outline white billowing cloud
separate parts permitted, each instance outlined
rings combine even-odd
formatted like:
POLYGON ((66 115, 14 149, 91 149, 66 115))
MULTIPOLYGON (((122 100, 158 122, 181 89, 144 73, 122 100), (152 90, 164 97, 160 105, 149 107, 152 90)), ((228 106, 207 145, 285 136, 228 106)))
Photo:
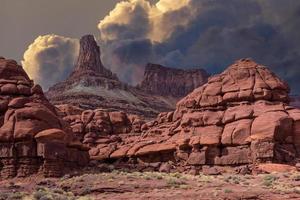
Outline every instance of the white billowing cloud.
POLYGON ((190 0, 162 0, 158 2, 157 2, 155 6, 162 12, 167 12, 180 9, 181 8, 189 4, 190 0))
POLYGON ((43 87, 43 89, 47 89, 51 86, 60 81, 64 80, 70 73, 74 67, 74 64, 78 56, 79 50, 79 43, 78 39, 69 38, 67 37, 51 34, 37 37, 32 44, 30 44, 28 48, 25 52, 23 56, 22 64, 25 70, 32 79, 43 87))
POLYGON ((104 19, 99 22, 98 27, 101 33, 101 37, 102 41, 108 41, 122 38, 123 39, 141 38, 148 39, 154 42, 161 42, 169 37, 172 32, 179 26, 186 26, 193 18, 196 13, 197 8, 191 6, 190 0, 161 0, 152 6, 148 0, 130 0, 128 1, 123 1, 117 4, 113 10, 104 19), (170 23, 169 19, 175 20, 170 23), (181 12, 176 13, 179 9, 181 12), (187 10, 184 12, 184 7, 187 10))
POLYGON ((101 32, 101 39, 104 41, 114 40, 120 38, 130 38, 135 37, 133 38, 144 36, 148 31, 148 14, 151 8, 150 3, 144 0, 132 0, 128 1, 119 2, 115 7, 98 25, 98 27, 101 32))

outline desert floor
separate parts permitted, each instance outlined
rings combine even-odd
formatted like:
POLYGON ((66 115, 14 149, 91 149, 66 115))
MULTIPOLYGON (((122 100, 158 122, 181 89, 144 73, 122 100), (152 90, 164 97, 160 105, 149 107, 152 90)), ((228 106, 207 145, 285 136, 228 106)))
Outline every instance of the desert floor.
POLYGON ((118 171, 114 171, 107 173, 100 173, 88 171, 81 175, 66 175, 61 178, 44 178, 37 176, 22 179, 18 178, 0 182, 0 200, 15 199, 62 200, 75 199, 87 200, 92 199, 116 199, 120 200, 125 199, 149 199, 154 200, 165 199, 163 200, 171 199, 173 200, 182 199, 186 200, 191 199, 209 200, 208 199, 220 200, 263 199, 269 200, 300 199, 300 172, 251 175, 238 175, 226 174, 214 176, 201 175, 191 175, 176 173, 169 174, 154 172, 135 172, 131 173, 118 171))

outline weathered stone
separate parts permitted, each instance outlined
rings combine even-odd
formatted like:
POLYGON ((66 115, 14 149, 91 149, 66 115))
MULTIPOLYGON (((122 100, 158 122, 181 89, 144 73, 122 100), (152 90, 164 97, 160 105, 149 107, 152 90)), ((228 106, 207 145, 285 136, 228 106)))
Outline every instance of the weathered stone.
POLYGON ((221 139, 222 144, 229 145, 241 145, 248 144, 251 131, 251 127, 252 121, 251 119, 244 119, 242 120, 236 121, 225 125, 225 127, 222 136, 222 141, 221 139))
POLYGON ((170 144, 151 144, 143 147, 138 150, 135 154, 137 156, 146 155, 156 153, 161 153, 173 151, 176 149, 176 145, 172 143, 168 143, 170 144))
POLYGON ((221 138, 222 133, 223 129, 222 127, 214 126, 208 126, 204 127, 199 127, 195 128, 194 133, 198 135, 201 135, 200 140, 200 144, 203 145, 216 145, 220 144, 221 138))
POLYGON ((254 141, 251 143, 251 147, 252 157, 253 161, 266 160, 272 160, 274 156, 274 143, 266 141, 254 141))
POLYGON ((250 148, 249 148, 246 146, 241 146, 239 147, 227 147, 223 149, 222 150, 221 157, 216 157, 215 162, 215 164, 220 165, 234 165, 247 164, 252 162, 251 157, 251 153, 250 148))
POLYGON ((254 119, 252 126, 251 133, 251 140, 269 141, 273 141, 274 140, 279 141, 283 141, 287 138, 286 137, 292 134, 292 130, 293 120, 284 112, 278 111, 280 112, 269 112, 261 114, 261 115, 254 119))
POLYGON ((1 165, 0 170, 0 178, 26 177, 36 173, 40 170, 48 176, 55 175, 60 175, 66 171, 65 166, 57 163, 70 163, 75 166, 79 166, 79 163, 86 164, 88 157, 85 149, 74 148, 66 145, 71 141, 76 139, 66 122, 62 121, 56 111, 55 107, 50 104, 44 96, 41 87, 33 84, 21 66, 18 66, 16 62, 3 59, 0 63, 0 80, 1 84, 0 105, 0 161, 1 165), (57 170, 56 173, 46 166, 47 164, 43 166, 43 162, 47 163, 46 159, 52 159, 51 166, 57 170), (72 148, 72 156, 64 152, 70 152, 72 148), (73 158, 71 162, 69 158, 73 158))
POLYGON ((42 131, 36 134, 34 138, 35 138, 36 141, 42 143, 48 142, 52 141, 51 142, 55 141, 59 143, 65 143, 70 141, 67 138, 67 134, 63 131, 60 129, 48 129, 43 131, 42 131))
POLYGON ((195 151, 191 152, 191 153, 188 158, 187 163, 191 165, 204 165, 206 162, 206 151, 204 150, 197 150, 199 151, 195 151))
POLYGON ((11 158, 16 157, 16 153, 17 154, 14 148, 14 144, 12 143, 1 143, 0 148, 0 159, 3 158, 11 158))
POLYGON ((113 129, 113 133, 127 133, 131 131, 131 125, 129 120, 126 114, 127 113, 121 112, 110 112, 109 114, 111 122, 113 129))

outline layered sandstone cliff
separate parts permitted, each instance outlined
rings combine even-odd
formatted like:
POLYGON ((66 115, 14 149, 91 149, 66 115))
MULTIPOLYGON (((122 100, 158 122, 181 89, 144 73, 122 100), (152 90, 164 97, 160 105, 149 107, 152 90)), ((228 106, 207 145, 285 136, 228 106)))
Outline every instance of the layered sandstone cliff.
POLYGON ((206 83, 208 78, 208 74, 202 69, 193 69, 187 70, 171 68, 163 66, 156 64, 152 64, 150 63, 146 65, 144 75, 143 81, 137 87, 150 94, 155 94, 163 96, 170 96, 180 98, 185 96, 196 88, 206 83))

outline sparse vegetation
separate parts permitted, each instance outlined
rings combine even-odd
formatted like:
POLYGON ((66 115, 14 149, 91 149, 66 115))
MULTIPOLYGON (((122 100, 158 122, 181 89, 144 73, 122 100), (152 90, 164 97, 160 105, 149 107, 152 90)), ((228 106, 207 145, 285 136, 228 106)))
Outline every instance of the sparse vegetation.
POLYGON ((271 187, 273 185, 274 181, 275 181, 279 178, 277 176, 270 174, 263 177, 263 183, 262 184, 267 187, 271 187))
POLYGON ((22 192, 1 192, 0 195, 0 200, 23 200, 24 198, 27 194, 22 192))
POLYGON ((34 193, 33 194, 33 199, 36 200, 74 200, 76 199, 73 193, 69 192, 64 192, 63 190, 57 189, 52 190, 48 188, 42 187, 38 187, 34 193))
POLYGON ((226 177, 225 176, 224 181, 228 183, 239 184, 241 182, 241 178, 237 176, 231 176, 231 175, 226 177))
POLYGON ((224 193, 231 193, 234 192, 230 189, 224 189, 224 193))
POLYGON ((198 180, 199 182, 210 183, 212 182, 213 178, 212 176, 203 175, 199 175, 199 179, 198 180))
POLYGON ((214 176, 212 175, 193 175, 181 173, 140 172, 134 172, 118 171, 116 170, 111 173, 96 173, 95 171, 77 176, 67 176, 57 179, 41 179, 37 181, 36 189, 29 193, 24 193, 26 186, 18 181, 5 182, 0 188, 0 200, 85 200, 99 199, 118 199, 122 196, 127 195, 128 199, 135 199, 139 198, 138 193, 148 198, 156 198, 156 194, 160 197, 164 196, 164 198, 171 199, 184 194, 188 196, 192 193, 198 196, 202 194, 207 196, 212 199, 217 197, 218 199, 239 195, 239 193, 245 194, 245 191, 250 192, 250 198, 257 194, 253 192, 264 192, 264 194, 277 196, 278 195, 284 197, 281 199, 287 199, 288 195, 292 195, 300 198, 300 187, 297 186, 300 175, 298 172, 254 175, 247 175, 245 176, 233 174, 226 174, 214 176), (13 193, 6 191, 15 191, 13 193))

